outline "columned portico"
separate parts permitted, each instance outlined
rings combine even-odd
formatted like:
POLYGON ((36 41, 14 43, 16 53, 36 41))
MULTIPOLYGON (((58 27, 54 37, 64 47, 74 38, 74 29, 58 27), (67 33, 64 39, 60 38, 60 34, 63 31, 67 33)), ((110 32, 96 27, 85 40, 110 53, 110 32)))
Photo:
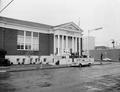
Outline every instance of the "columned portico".
POLYGON ((61 55, 69 53, 73 52, 71 53, 79 53, 77 52, 81 53, 81 46, 80 48, 81 44, 80 39, 82 36, 82 31, 78 26, 73 23, 65 23, 67 24, 60 25, 54 28, 54 55, 61 55))
POLYGON ((81 52, 81 46, 80 48, 81 44, 80 37, 69 36, 69 38, 70 38, 72 39, 68 39, 68 36, 69 35, 54 35, 54 54, 57 55, 61 55, 67 53, 65 52, 69 52, 70 54, 70 49, 72 49, 72 53, 80 52, 79 53, 81 52), (67 46, 70 45, 71 42, 71 46, 67 46))

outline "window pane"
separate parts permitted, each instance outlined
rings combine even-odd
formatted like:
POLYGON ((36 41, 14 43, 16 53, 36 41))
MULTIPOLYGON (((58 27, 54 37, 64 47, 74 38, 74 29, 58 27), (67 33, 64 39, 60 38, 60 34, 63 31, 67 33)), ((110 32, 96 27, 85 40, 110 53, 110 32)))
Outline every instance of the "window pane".
POLYGON ((26 43, 31 43, 31 37, 26 37, 26 41, 25 39, 26 43))
POLYGON ((33 50, 39 50, 39 45, 37 44, 33 44, 33 50))
POLYGON ((38 37, 38 33, 34 32, 33 35, 33 37, 38 37))
POLYGON ((39 44, 39 38, 33 38, 33 44, 39 44))
POLYGON ((28 44, 28 42, 25 46, 26 51, 27 50, 31 50, 31 44, 28 44))
POLYGON ((28 46, 26 44, 25 47, 26 51, 28 48, 28 46))
POLYGON ((20 49, 20 45, 17 45, 17 49, 20 49))
POLYGON ((21 44, 20 49, 24 49, 24 45, 22 45, 21 44))
POLYGON ((18 31, 18 35, 24 36, 24 31, 18 31))
POLYGON ((24 41, 24 37, 18 36, 18 43, 23 43, 24 41))
POLYGON ((31 32, 27 31, 26 32, 26 36, 31 36, 31 32))

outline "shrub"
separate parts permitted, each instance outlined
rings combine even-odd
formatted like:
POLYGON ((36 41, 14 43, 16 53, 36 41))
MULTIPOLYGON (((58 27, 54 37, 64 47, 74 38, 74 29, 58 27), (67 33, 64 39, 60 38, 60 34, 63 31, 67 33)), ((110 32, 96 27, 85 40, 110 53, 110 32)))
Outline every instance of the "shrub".
POLYGON ((0 58, 4 58, 5 60, 5 56, 7 53, 7 51, 3 49, 0 49, 0 58))

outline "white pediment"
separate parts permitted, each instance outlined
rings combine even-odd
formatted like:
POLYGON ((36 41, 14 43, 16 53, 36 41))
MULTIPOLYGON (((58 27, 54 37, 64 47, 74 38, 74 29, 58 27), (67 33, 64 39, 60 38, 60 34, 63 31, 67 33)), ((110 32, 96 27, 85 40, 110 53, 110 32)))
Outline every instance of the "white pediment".
POLYGON ((74 23, 72 22, 68 23, 67 23, 59 25, 54 27, 56 29, 63 29, 73 31, 81 31, 82 33, 82 29, 80 29, 80 27, 74 23))

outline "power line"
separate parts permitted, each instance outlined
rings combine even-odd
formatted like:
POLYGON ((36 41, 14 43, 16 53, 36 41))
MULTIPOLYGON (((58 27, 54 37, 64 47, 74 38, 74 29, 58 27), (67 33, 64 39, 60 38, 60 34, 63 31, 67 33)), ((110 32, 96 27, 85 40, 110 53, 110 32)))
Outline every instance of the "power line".
POLYGON ((11 3, 15 0, 12 0, 1 10, 0 11, 1 14, 11 3))

